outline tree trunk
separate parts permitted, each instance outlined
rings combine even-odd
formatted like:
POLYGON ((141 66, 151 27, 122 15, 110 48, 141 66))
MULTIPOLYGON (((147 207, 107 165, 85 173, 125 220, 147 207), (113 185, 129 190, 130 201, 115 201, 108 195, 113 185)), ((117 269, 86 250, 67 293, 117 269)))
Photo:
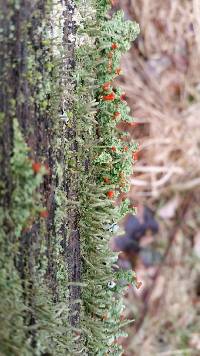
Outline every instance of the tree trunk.
POLYGON ((78 228, 79 211, 74 204, 68 205, 68 215, 61 219, 56 194, 64 201, 78 201, 77 184, 77 175, 69 165, 78 166, 77 156, 78 146, 76 140, 76 118, 73 119, 73 127, 67 128, 59 118, 63 111, 71 109, 71 101, 65 97, 65 90, 74 85, 69 71, 74 69, 74 42, 70 42, 69 35, 75 34, 76 28, 72 19, 75 6, 72 1, 65 0, 60 2, 60 14, 63 18, 63 33, 59 44, 64 52, 63 58, 53 54, 54 40, 50 34, 52 30, 52 5, 44 0, 21 0, 19 4, 9 0, 5 1, 1 0, 1 26, 2 30, 1 49, 1 89, 0 93, 1 103, 1 139, 0 143, 1 177, 1 205, 5 212, 1 227, 2 237, 8 236, 11 244, 7 252, 13 260, 21 279, 21 295, 24 305, 29 308, 24 312, 24 323, 28 328, 26 333, 32 349, 37 349, 38 335, 35 327, 38 323, 36 306, 37 302, 37 295, 38 271, 40 271, 41 259, 47 260, 42 268, 43 280, 51 295, 51 304, 61 303, 67 297, 66 306, 69 310, 65 316, 72 327, 78 327, 80 318, 80 306, 76 300, 80 299, 80 286, 70 285, 63 292, 64 276, 59 280, 59 269, 68 272, 65 282, 79 282, 81 278, 80 257, 80 236, 78 228), (11 160, 14 145, 13 130, 13 118, 17 118, 24 139, 29 148, 29 159, 33 162, 48 166, 49 174, 45 176, 39 190, 43 205, 48 210, 48 216, 45 222, 36 216, 33 220, 31 227, 22 231, 16 247, 18 251, 13 258, 11 252, 15 237, 13 222, 8 220, 7 215, 12 216, 12 195, 16 183, 11 171, 11 160), (61 288, 65 298, 61 297, 61 288))

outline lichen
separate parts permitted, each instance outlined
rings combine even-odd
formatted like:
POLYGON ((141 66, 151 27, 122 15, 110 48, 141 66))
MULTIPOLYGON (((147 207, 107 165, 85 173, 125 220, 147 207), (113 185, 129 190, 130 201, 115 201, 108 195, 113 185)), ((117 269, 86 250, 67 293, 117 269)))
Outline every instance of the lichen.
POLYGON ((31 161, 28 157, 28 148, 25 142, 19 127, 18 121, 14 118, 13 125, 14 133, 13 154, 11 160, 11 167, 12 177, 14 185, 11 198, 12 204, 11 208, 12 210, 11 218, 15 226, 15 234, 16 238, 20 237, 22 230, 29 227, 29 223, 32 224, 36 214, 40 211, 41 208, 38 202, 40 202, 40 198, 38 195, 37 189, 42 182, 45 172, 45 168, 42 168, 38 174, 34 174, 31 161))
MULTIPOLYGON (((128 122, 134 120, 128 115, 129 109, 125 103, 120 98, 122 92, 119 88, 115 90, 117 100, 113 102, 105 102, 101 99, 102 91, 102 84, 112 81, 115 74, 115 69, 119 64, 121 53, 129 48, 131 40, 135 38, 138 31, 138 26, 125 21, 121 11, 108 21, 106 14, 108 9, 107 2, 92 2, 86 5, 95 8, 95 18, 90 22, 85 13, 84 2, 78 1, 79 11, 86 15, 85 20, 80 29, 80 35, 85 38, 90 37, 89 41, 76 49, 76 67, 75 78, 77 86, 75 93, 75 112, 83 139, 81 160, 89 162, 89 169, 87 173, 81 164, 79 169, 81 193, 80 216, 81 238, 81 246, 83 262, 83 282, 87 283, 87 287, 83 288, 82 297, 83 302, 82 323, 81 323, 88 354, 103 355, 110 351, 117 355, 121 353, 119 346, 114 342, 118 336, 123 334, 120 328, 120 314, 123 309, 123 304, 120 296, 122 289, 119 285, 120 274, 114 276, 116 285, 115 292, 108 287, 113 278, 112 266, 117 257, 109 251, 108 244, 111 233, 104 228, 107 224, 118 221, 123 215, 130 211, 128 198, 124 201, 120 207, 114 207, 113 202, 106 198, 107 189, 123 191, 128 189, 128 177, 132 172, 132 151, 136 151, 136 143, 124 143, 121 139, 122 135, 115 130, 116 123, 112 119, 117 108, 124 120, 128 122), (112 69, 108 74, 108 64, 109 60, 107 55, 110 51, 112 43, 117 43, 119 48, 113 56, 112 69), (104 180, 105 176, 109 181, 109 186, 105 185, 104 180), (122 177, 123 172, 123 185, 119 182, 122 177), (110 149, 114 146, 114 152, 110 149)), ((127 281, 133 281, 133 277, 128 272, 127 281)))

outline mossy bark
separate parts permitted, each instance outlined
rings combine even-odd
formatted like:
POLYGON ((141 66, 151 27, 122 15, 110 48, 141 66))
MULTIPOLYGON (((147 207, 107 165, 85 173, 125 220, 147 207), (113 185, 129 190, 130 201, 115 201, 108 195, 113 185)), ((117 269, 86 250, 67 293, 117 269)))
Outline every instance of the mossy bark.
MULTIPOLYGON (((77 202, 78 198, 77 185, 77 173, 73 172, 78 165, 78 145, 76 139, 76 118, 73 119, 73 127, 63 130, 63 126, 57 123, 64 105, 68 110, 71 105, 70 101, 66 101, 62 93, 63 87, 74 86, 68 70, 63 78, 54 77, 58 63, 54 63, 51 40, 46 44, 44 40, 44 32, 51 29, 50 14, 52 3, 44 0, 36 0, 6 1, 0 0, 1 14, 1 43, 0 58, 1 62, 0 83, 1 87, 0 94, 0 124, 1 128, 0 139, 1 189, 1 207, 7 211, 0 227, 11 243, 15 239, 12 219, 8 220, 8 216, 12 217, 12 194, 16 178, 12 176, 10 159, 12 155, 13 145, 13 119, 17 118, 26 143, 29 148, 29 159, 48 165, 50 174, 45 176, 44 180, 39 189, 43 205, 48 211, 48 217, 44 223, 37 216, 32 223, 32 227, 21 232, 15 255, 11 254, 6 257, 12 259, 20 277, 24 303, 28 308, 24 315, 24 323, 26 327, 32 327, 27 332, 27 336, 33 349, 37 347, 37 332, 35 327, 38 323, 36 307, 37 281, 37 275, 42 256, 41 245, 43 245, 47 261, 43 273, 46 286, 52 295, 52 303, 56 304, 62 300, 58 284, 58 256, 55 252, 56 244, 60 244, 60 250, 68 275, 65 282, 80 282, 80 239, 78 227, 79 212, 73 204, 69 205, 65 223, 63 223, 59 231, 61 239, 57 240, 56 216, 57 210, 56 193, 60 188, 60 179, 57 170, 58 165, 62 167, 62 192, 66 199, 77 202), (66 151, 69 146, 70 154, 66 151)), ((63 11, 64 24, 62 45, 65 52, 63 63, 59 63, 63 68, 73 70, 74 66, 74 42, 70 43, 69 35, 75 33, 76 29, 72 19, 74 9, 73 2, 65 0, 63 11)), ((78 326, 80 319, 80 306, 76 300, 80 299, 80 287, 70 285, 66 307, 69 305, 68 320, 73 327, 78 326)))

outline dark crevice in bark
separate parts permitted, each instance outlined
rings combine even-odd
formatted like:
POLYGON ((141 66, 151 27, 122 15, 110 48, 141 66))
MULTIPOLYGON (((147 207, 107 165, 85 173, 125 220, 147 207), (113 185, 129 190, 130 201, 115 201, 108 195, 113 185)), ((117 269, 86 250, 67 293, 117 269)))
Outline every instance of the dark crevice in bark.
MULTIPOLYGON (((81 278, 81 256, 80 243, 79 220, 79 210, 76 205, 72 206, 69 206, 68 225, 68 230, 66 247, 66 258, 68 269, 68 276, 69 282, 80 282, 81 278)), ((72 127, 67 130, 67 136, 69 143, 69 152, 74 165, 72 170, 69 164, 65 179, 67 182, 67 196, 70 201, 78 202, 79 198, 79 188, 78 184, 79 178, 77 172, 79 163, 78 162, 78 153, 79 147, 76 140, 77 130, 77 122, 76 117, 74 117, 72 127)), ((65 64, 66 68, 73 70, 75 68, 74 49, 74 41, 69 41, 69 35, 75 35, 76 31, 76 26, 73 20, 73 17, 75 6, 71 1, 65 0, 65 7, 64 16, 65 20, 64 27, 64 47, 66 55, 66 63, 65 64)), ((80 299, 81 293, 80 286, 72 285, 69 288, 69 321, 72 326, 78 326, 80 321, 80 303, 76 300, 80 299)), ((75 86, 72 78, 69 73, 65 80, 75 86)), ((65 105, 66 105, 68 110, 71 108, 72 104, 68 99, 65 105)))

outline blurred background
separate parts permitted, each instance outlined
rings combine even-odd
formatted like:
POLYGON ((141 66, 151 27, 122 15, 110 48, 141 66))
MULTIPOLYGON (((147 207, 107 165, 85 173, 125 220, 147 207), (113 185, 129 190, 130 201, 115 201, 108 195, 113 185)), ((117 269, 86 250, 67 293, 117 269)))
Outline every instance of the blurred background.
POLYGON ((138 289, 130 289, 126 296, 126 307, 125 315, 136 320, 128 327, 129 337, 124 343, 126 356, 188 355, 200 356, 200 188, 200 0, 115 0, 115 6, 124 10, 127 19, 133 19, 139 23, 141 32, 128 54, 124 56, 122 62, 123 74, 119 79, 120 86, 126 91, 128 103, 137 122, 137 126, 127 128, 139 143, 138 161, 134 166, 134 173, 131 179, 132 187, 130 194, 135 206, 145 204, 155 212, 155 217, 159 224, 159 233, 148 241, 149 252, 144 256, 139 256, 135 264, 136 275, 143 285, 138 289))

